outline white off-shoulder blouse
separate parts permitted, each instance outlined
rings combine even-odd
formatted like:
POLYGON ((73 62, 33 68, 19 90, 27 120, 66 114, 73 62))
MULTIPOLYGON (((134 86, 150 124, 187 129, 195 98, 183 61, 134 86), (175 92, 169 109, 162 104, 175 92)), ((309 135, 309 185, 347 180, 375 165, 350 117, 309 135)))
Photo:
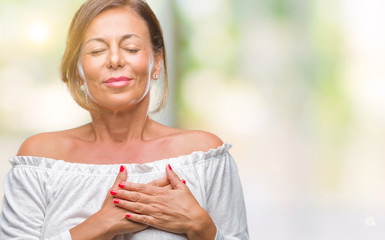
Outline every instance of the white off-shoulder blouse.
MULTIPOLYGON (((114 182, 121 166, 117 164, 106 165, 71 163, 59 160, 40 157, 24 156, 17 156, 10 159, 12 166, 4 181, 4 192, 3 207, 0 219, 0 240, 7 240, 34 240, 38 239, 53 240, 71 240, 69 230, 82 222, 100 209, 108 191, 114 182)), ((243 194, 236 164, 228 151, 230 147, 228 143, 207 152, 200 151, 174 158, 166 159, 143 164, 123 164, 127 169, 128 175, 127 182, 147 183, 164 176, 166 164, 170 164, 179 177, 186 180, 187 185, 201 206, 209 213, 217 227, 216 240, 229 239, 249 239, 243 194)), ((187 239, 185 235, 179 235, 152 228, 148 228, 142 231, 132 234, 119 235, 114 237, 115 240, 150 240, 170 240, 187 239)))

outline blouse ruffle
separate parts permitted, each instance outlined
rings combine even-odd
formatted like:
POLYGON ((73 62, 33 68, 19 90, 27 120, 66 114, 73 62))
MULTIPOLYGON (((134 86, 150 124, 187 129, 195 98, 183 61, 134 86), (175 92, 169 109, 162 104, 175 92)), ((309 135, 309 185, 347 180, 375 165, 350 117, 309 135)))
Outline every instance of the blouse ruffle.
POLYGON ((215 149, 211 149, 207 152, 199 151, 192 152, 191 154, 183 155, 177 157, 159 160, 152 162, 141 164, 97 164, 73 163, 62 160, 58 160, 49 158, 30 156, 18 156, 12 157, 9 161, 13 167, 25 167, 40 168, 48 170, 69 172, 88 175, 116 175, 121 165, 125 166, 128 174, 140 174, 160 172, 164 172, 164 169, 167 164, 172 164, 173 169, 178 169, 198 164, 200 162, 204 162, 220 157, 227 152, 231 148, 231 144, 224 143, 224 144, 215 149))

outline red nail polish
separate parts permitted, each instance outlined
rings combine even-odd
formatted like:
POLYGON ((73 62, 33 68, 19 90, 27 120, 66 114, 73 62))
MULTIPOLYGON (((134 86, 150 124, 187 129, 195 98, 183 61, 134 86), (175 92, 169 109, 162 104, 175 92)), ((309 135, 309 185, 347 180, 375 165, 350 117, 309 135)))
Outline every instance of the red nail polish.
POLYGON ((119 199, 114 199, 113 202, 117 204, 119 203, 119 199))
POLYGON ((124 166, 122 164, 120 167, 120 172, 123 172, 124 170, 124 166))
POLYGON ((185 185, 186 184, 186 180, 182 179, 182 181, 185 185))
POLYGON ((170 164, 168 164, 168 167, 171 171, 172 169, 172 168, 170 164))
POLYGON ((126 217, 129 218, 132 216, 130 214, 126 214, 126 217))
POLYGON ((117 193, 117 191, 116 190, 112 190, 110 191, 111 195, 116 195, 117 193))
POLYGON ((119 183, 119 185, 117 185, 121 188, 124 188, 125 187, 125 183, 119 183))

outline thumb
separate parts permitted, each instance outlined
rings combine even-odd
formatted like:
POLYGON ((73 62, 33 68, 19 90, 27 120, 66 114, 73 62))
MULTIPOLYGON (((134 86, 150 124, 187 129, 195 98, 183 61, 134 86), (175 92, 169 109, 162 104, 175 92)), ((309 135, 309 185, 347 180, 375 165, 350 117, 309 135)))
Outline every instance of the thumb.
POLYGON ((166 167, 166 174, 169 181, 173 189, 180 189, 186 187, 182 180, 178 177, 178 176, 172 169, 171 165, 169 163, 166 167))
POLYGON ((126 182, 127 178, 127 171, 126 169, 122 164, 119 169, 119 172, 116 178, 114 183, 111 188, 111 189, 115 189, 118 188, 119 183, 124 182, 126 182))

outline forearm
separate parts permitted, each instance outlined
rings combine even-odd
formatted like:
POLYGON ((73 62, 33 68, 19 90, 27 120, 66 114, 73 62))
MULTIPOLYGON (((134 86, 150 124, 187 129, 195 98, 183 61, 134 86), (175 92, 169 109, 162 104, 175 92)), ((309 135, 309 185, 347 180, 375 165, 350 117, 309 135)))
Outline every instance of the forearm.
POLYGON ((187 234, 189 240, 214 240, 216 235, 217 230, 215 225, 213 221, 207 212, 202 208, 198 215, 197 213, 196 219, 187 234))
POLYGON ((112 234, 108 225, 104 219, 98 216, 98 212, 90 217, 80 224, 71 229, 70 232, 72 239, 73 240, 109 240, 114 237, 114 236, 113 232, 112 234))

